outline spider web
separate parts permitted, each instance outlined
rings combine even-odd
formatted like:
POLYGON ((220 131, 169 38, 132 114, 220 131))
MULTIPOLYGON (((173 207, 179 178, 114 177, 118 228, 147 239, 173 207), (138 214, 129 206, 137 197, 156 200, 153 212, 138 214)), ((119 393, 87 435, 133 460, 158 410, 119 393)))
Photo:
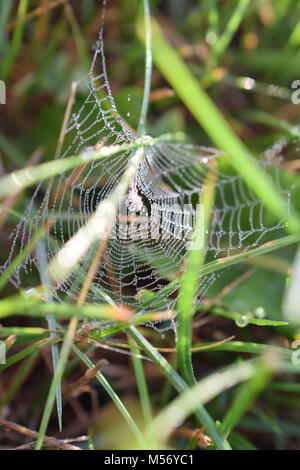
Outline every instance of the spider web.
MULTIPOLYGON (((120 207, 114 228, 108 239, 100 260, 86 302, 100 303, 107 294, 115 303, 133 306, 143 312, 144 296, 158 291, 179 275, 188 250, 196 215, 196 206, 207 184, 208 174, 215 174, 215 204, 212 210, 211 230, 208 234, 207 254, 212 257, 226 257, 259 245, 267 240, 269 233, 282 230, 285 221, 276 224, 250 189, 235 172, 224 155, 215 149, 179 143, 157 142, 144 148, 144 155, 127 195, 120 207)), ((109 197, 128 167, 131 151, 126 151, 106 158, 97 162, 88 162, 68 173, 63 173, 55 177, 50 185, 43 181, 36 188, 21 220, 11 234, 12 245, 8 258, 2 270, 6 269, 13 259, 45 224, 50 217, 54 221, 44 236, 46 262, 50 261, 67 241, 84 226, 95 211, 100 202, 109 197)), ((66 130, 64 149, 60 158, 74 156, 83 151, 88 151, 104 139, 109 144, 134 143, 135 135, 118 113, 110 88, 104 54, 103 28, 106 2, 104 0, 101 26, 90 71, 80 84, 86 86, 87 94, 83 103, 74 105, 77 109, 72 116, 66 130)), ((53 287, 53 295, 58 301, 67 297, 77 298, 84 281, 86 271, 95 254, 97 247, 95 242, 81 260, 76 270, 66 279, 53 287)), ((16 287, 22 286, 24 274, 28 277, 39 265, 38 254, 34 252, 28 255, 24 263, 16 269, 11 280, 16 287)), ((286 196, 288 212, 289 192, 280 187, 278 161, 265 158, 260 161, 262 171, 269 173, 275 180, 280 192, 286 196)), ((147 307, 151 312, 160 308, 172 309, 176 302, 177 293, 175 288, 164 300, 163 304, 155 301, 147 307)), ((216 273, 201 277, 199 288, 199 298, 203 297, 216 278, 216 273)), ((164 329, 177 327, 173 320, 158 327, 164 329)))

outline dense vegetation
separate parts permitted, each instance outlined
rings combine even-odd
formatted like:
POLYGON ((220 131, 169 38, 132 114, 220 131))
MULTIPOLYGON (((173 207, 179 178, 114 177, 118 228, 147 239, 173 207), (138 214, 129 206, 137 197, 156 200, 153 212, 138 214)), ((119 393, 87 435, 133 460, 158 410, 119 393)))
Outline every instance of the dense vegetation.
MULTIPOLYGON (((76 165, 66 158, 69 168, 62 168, 55 156, 63 145, 61 132, 72 82, 79 79, 89 71, 101 23, 101 8, 97 0, 7 0, 0 4, 0 78, 6 86, 6 104, 0 104, 0 194, 1 200, 0 347, 5 343, 6 361, 0 365, 0 448, 71 448, 124 449, 139 448, 300 449, 299 411, 300 399, 298 344, 299 327, 286 316, 281 304, 298 265, 292 266, 300 236, 299 111, 295 80, 299 80, 300 6, 296 0, 227 0, 190 0, 150 1, 153 69, 149 97, 147 67, 145 83, 145 43, 150 34, 147 1, 108 0, 104 25, 105 54, 109 81, 118 111, 132 133, 141 139, 124 145, 126 150, 140 150, 165 138, 179 138, 185 143, 219 148, 218 172, 233 175, 248 188, 247 202, 254 196, 264 208, 263 223, 258 213, 243 211, 243 220, 253 228, 257 223, 269 227, 259 243, 257 233, 248 245, 217 258, 204 249, 187 252, 182 268, 165 281, 164 287, 155 294, 159 309, 136 316, 134 309, 117 306, 99 292, 99 304, 86 302, 89 293, 98 291, 93 282, 101 256, 95 250, 86 260, 83 276, 77 275, 78 300, 66 295, 61 303, 50 295, 36 268, 27 261, 18 283, 16 273, 29 255, 43 250, 42 240, 47 229, 55 241, 50 216, 42 229, 15 250, 7 264, 16 225, 29 205, 37 184, 41 182, 40 190, 44 195, 53 176, 83 164, 84 152, 77 155, 76 165), (165 298, 171 285, 179 299, 175 306, 177 327, 162 333, 148 326, 158 319, 168 322, 175 312, 164 312, 165 298), (209 275, 214 276, 204 295, 199 296, 201 282, 209 275), (101 322, 107 328, 92 328, 91 320, 101 322), (27 170, 32 180, 30 185, 23 181, 27 170), (268 163, 268 174, 264 171, 258 161, 268 163), (148 144, 141 140, 146 132, 148 144)), ((206 216, 203 220, 207 234, 214 231, 213 207, 235 199, 227 192, 222 201, 213 192, 207 173, 207 190, 201 194, 206 216)), ((77 110, 86 98, 87 88, 79 84, 76 93, 77 110)), ((153 292, 140 289, 146 305, 151 305, 153 292)), ((102 158, 108 146, 111 142, 102 141, 96 158, 102 158)), ((223 227, 230 234, 231 221, 225 219, 223 227)), ((204 229, 196 224, 194 232, 204 229)))

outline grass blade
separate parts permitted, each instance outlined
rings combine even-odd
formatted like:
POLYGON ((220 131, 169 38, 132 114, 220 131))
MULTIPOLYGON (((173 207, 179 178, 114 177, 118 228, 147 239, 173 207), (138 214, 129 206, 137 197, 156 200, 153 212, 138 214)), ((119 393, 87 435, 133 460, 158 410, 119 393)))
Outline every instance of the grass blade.
MULTIPOLYGON (((147 446, 146 442, 142 434, 124 405, 116 393, 112 388, 101 372, 97 373, 96 377, 99 382, 108 394, 119 410, 128 424, 136 438, 141 447, 145 449, 147 446)), ((85 363, 88 368, 96 367, 91 360, 75 346, 72 347, 74 351, 81 360, 85 363)))
MULTIPOLYGON (((187 383, 175 372, 167 361, 155 349, 138 331, 135 327, 130 327, 127 331, 135 341, 153 361, 179 393, 182 393, 189 390, 187 383)), ((199 403, 195 410, 195 415, 197 419, 201 424, 205 425, 207 430, 210 434, 219 449, 229 450, 230 446, 224 437, 220 435, 213 420, 204 407, 199 403)))
MULTIPOLYGON (((16 25, 10 47, 1 67, 1 76, 4 81, 8 80, 10 76, 16 59, 20 50, 23 34, 24 28, 24 24, 21 22, 16 25)), ((28 7, 28 0, 20 0, 17 15, 17 20, 20 21, 25 17, 28 7)))
POLYGON ((148 108, 150 93, 151 84, 152 66, 151 40, 151 28, 150 9, 148 0, 143 0, 144 8, 144 25, 146 33, 145 41, 146 47, 145 68, 144 91, 141 113, 137 133, 137 137, 141 137, 143 134, 145 129, 145 125, 148 108))
POLYGON ((176 398, 162 411, 157 415, 147 430, 146 435, 148 439, 156 444, 155 447, 163 445, 169 435, 175 427, 179 425, 188 416, 201 405, 206 403, 227 389, 232 387, 241 382, 250 379, 255 374, 256 370, 255 363, 249 361, 241 364, 230 366, 220 372, 214 373, 203 379, 191 388, 184 391, 180 396, 176 398))
POLYGON ((187 258, 187 266, 182 278, 178 302, 178 334, 177 345, 178 365, 181 372, 187 383, 191 385, 195 383, 191 359, 191 342, 193 317, 196 309, 196 301, 198 294, 198 288, 200 279, 199 270, 202 267, 205 259, 207 234, 209 230, 211 218, 212 209, 214 202, 214 191, 216 176, 214 172, 209 172, 205 181, 201 197, 201 202, 198 206, 196 221, 191 248, 187 258))
POLYGON ((69 326, 64 339, 59 359, 55 373, 53 377, 48 395, 39 429, 38 437, 36 445, 36 450, 40 450, 42 446, 44 437, 46 433, 47 428, 52 411, 54 403, 56 396, 57 388, 61 382, 69 354, 70 350, 72 346, 78 322, 78 318, 74 317, 70 322, 69 326))
POLYGON ((139 392, 144 419, 146 425, 151 422, 153 417, 152 412, 151 403, 148 389, 144 370, 142 360, 139 356, 140 351, 136 348, 135 350, 134 347, 136 345, 135 341, 129 337, 129 345, 133 346, 132 353, 132 360, 134 368, 137 383, 137 387, 139 392))
POLYGON ((252 404, 258 395, 264 390, 272 376, 271 364, 267 364, 267 358, 262 358, 255 370, 255 375, 247 383, 242 385, 221 424, 220 430, 227 438, 231 431, 239 422, 246 411, 250 409, 252 404))
MULTIPOLYGON (((44 289, 47 294, 44 302, 50 303, 53 299, 52 298, 52 293, 46 273, 47 258, 45 246, 44 239, 42 239, 37 242, 36 252, 38 259, 38 264, 40 275, 41 282, 44 289)), ((62 400, 61 383, 59 383, 56 392, 56 399, 59 430, 62 431, 62 400)), ((55 375, 59 359, 59 348, 57 342, 51 346, 51 351, 53 370, 55 375)), ((53 331, 58 329, 55 319, 52 315, 48 315, 46 318, 49 330, 53 330, 50 333, 50 338, 56 338, 56 333, 53 331)))
POLYGON ((247 7, 251 0, 239 0, 239 1, 228 23, 224 32, 218 39, 214 45, 214 52, 218 59, 225 51, 229 45, 242 20, 247 7))

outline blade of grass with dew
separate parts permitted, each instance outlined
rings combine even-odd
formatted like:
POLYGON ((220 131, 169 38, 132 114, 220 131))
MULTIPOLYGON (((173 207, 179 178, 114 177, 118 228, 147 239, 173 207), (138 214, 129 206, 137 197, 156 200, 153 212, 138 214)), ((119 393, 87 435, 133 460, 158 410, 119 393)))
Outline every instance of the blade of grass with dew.
POLYGON ((184 391, 180 396, 175 398, 166 408, 157 415, 146 431, 146 437, 156 449, 158 445, 163 445, 174 428, 184 421, 189 415, 201 405, 206 403, 226 390, 236 385, 241 382, 251 379, 256 373, 256 363, 252 361, 245 361, 240 364, 234 364, 203 379, 193 386, 184 391))
MULTIPOLYGON (((134 142, 129 144, 115 145, 107 146, 95 151, 85 151, 76 156, 48 162, 29 168, 16 171, 5 176, 0 179, 0 199, 36 184, 40 181, 49 178, 65 171, 71 170, 76 167, 89 162, 99 160, 116 154, 125 151, 138 148, 143 148, 144 145, 150 145, 160 141, 183 141, 183 135, 180 131, 179 133, 170 134, 166 134, 156 138, 148 138, 143 141, 138 139, 134 142)), ((1 145, 1 136, 0 134, 0 147, 1 145)))
POLYGON ((216 56, 217 60, 222 56, 229 45, 241 22, 245 13, 246 9, 250 2, 250 0, 239 0, 239 1, 225 29, 225 30, 215 43, 213 49, 216 56))
POLYGON ((145 130, 145 126, 148 108, 149 102, 151 84, 152 66, 152 58, 151 45, 152 41, 151 24, 150 9, 148 0, 143 0, 144 12, 144 27, 146 32, 145 39, 146 50, 145 65, 144 91, 141 111, 137 133, 137 137, 141 137, 145 130))
MULTIPOLYGON (((117 307, 106 304, 86 304, 82 306, 71 304, 55 302, 48 303, 44 303, 43 298, 38 293, 36 297, 31 297, 25 298, 22 294, 6 298, 0 301, 0 318, 4 318, 15 314, 34 317, 38 318, 42 318, 46 315, 52 315, 57 319, 71 319, 76 316, 90 320, 108 320, 120 323, 113 331, 118 332, 119 328, 123 329, 132 324, 135 325, 151 322, 161 321, 170 319, 173 314, 168 311, 163 312, 147 313, 139 316, 135 316, 133 311, 131 316, 123 318, 122 311, 122 307, 117 307)), ((103 336, 108 334, 108 330, 103 332, 103 336)), ((123 313, 128 314, 128 310, 123 313)))
MULTIPOLYGON (((21 46, 24 29, 24 23, 18 23, 15 28, 10 46, 5 58, 2 64, 0 71, 0 76, 5 82, 9 80, 12 71, 14 66, 15 61, 19 53, 21 46)), ((17 20, 20 21, 25 17, 28 8, 29 0, 20 0, 18 9, 17 14, 17 20)))
POLYGON ((77 156, 54 161, 47 162, 28 169, 20 170, 16 171, 5 176, 0 179, 0 199, 1 199, 13 193, 34 185, 40 181, 51 177, 55 175, 72 169, 80 165, 91 161, 95 161, 135 147, 139 147, 137 142, 132 144, 126 144, 118 146, 117 145, 105 147, 97 151, 83 152, 77 156))
MULTIPOLYGON (((211 312, 216 315, 231 319, 237 322, 245 323, 245 327, 248 324, 252 324, 260 326, 272 326, 277 327, 282 326, 286 326, 290 323, 287 321, 282 321, 263 319, 256 318, 249 314, 243 314, 235 312, 228 311, 220 307, 212 307, 211 312)), ((200 311, 203 310, 201 306, 196 310, 200 311)))
POLYGON ((270 358, 262 357, 258 363, 255 371, 255 375, 246 383, 242 385, 240 389, 239 389, 235 398, 223 420, 219 430, 221 431, 227 438, 231 431, 239 422, 244 414, 251 408, 252 404, 260 393, 265 389, 272 376, 272 369, 275 370, 274 364, 271 366, 267 361, 272 359, 270 358))
POLYGON ((186 268, 181 280, 181 285, 177 307, 178 314, 177 318, 178 324, 177 332, 178 336, 176 345, 179 369, 187 383, 192 386, 195 382, 191 358, 191 347, 192 325, 194 314, 196 310, 196 301, 198 294, 198 288, 200 280, 199 271, 205 260, 207 237, 210 225, 213 203, 214 205, 216 173, 208 172, 203 188, 201 196, 201 204, 198 204, 197 209, 196 222, 191 243, 190 250, 188 254, 186 268))
MULTIPOLYGON (((177 372, 173 370, 169 363, 164 358, 139 332, 135 327, 129 327, 127 332, 152 360, 163 373, 177 391, 179 393, 183 393, 190 389, 187 384, 177 372)), ((219 449, 230 450, 231 448, 226 439, 220 435, 212 418, 201 404, 199 404, 195 409, 195 415, 200 424, 205 425, 208 432, 209 433, 219 449)))
POLYGON ((72 346, 75 335, 78 322, 78 317, 73 317, 70 322, 66 333, 63 342, 57 367, 51 383, 50 389, 48 394, 39 429, 38 437, 35 448, 36 450, 40 450, 42 448, 43 440, 45 435, 52 411, 54 403, 56 396, 57 387, 61 382, 64 371, 68 358, 70 350, 72 346))
POLYGON ((233 341, 228 342, 213 346, 213 343, 206 342, 206 343, 195 344, 192 350, 193 354, 204 352, 196 348, 198 348, 212 345, 208 351, 224 351, 242 353, 247 353, 260 355, 266 352, 273 352, 279 354, 285 358, 290 360, 293 352, 289 349, 282 348, 265 344, 251 342, 233 341))
MULTIPOLYGON (((277 219, 287 221, 287 230, 291 233, 296 233, 300 236, 300 220, 292 206, 288 215, 286 203, 277 190, 276 186, 271 177, 263 174, 259 165, 252 156, 245 145, 234 133, 224 118, 174 49, 166 41, 157 23, 152 20, 152 52, 154 61, 162 74, 167 80, 215 144, 224 151, 229 160, 257 196, 277 219)), ((141 26, 138 31, 141 37, 141 26)))
MULTIPOLYGON (((128 411, 120 399, 117 394, 112 388, 106 379, 100 371, 96 376, 97 379, 101 385, 105 390, 108 394, 119 410, 128 424, 134 435, 139 443, 143 449, 147 448, 146 442, 141 432, 138 428, 128 411)), ((73 346, 73 350, 82 361, 89 368, 96 367, 91 360, 75 346, 73 346)))

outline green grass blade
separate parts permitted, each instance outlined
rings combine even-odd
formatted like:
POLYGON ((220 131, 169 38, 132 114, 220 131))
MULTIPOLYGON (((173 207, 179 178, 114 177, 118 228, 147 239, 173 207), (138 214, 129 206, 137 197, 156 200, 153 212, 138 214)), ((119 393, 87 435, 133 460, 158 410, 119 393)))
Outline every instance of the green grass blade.
POLYGON ((144 92, 141 113, 137 133, 137 137, 141 137, 144 133, 149 101, 151 85, 152 65, 151 40, 151 22, 149 2, 148 0, 143 0, 144 10, 144 25, 146 33, 145 42, 146 46, 145 67, 144 92))
POLYGON ((40 450, 42 446, 44 437, 46 433, 47 428, 52 411, 56 396, 57 388, 61 382, 71 347, 72 347, 78 321, 77 317, 73 317, 70 323, 63 342, 59 359, 55 373, 52 380, 49 392, 47 398, 44 410, 39 429, 38 438, 36 444, 36 450, 40 450))
POLYGON ((140 351, 133 346, 137 346, 135 342, 132 338, 129 338, 129 343, 133 348, 131 349, 132 353, 132 360, 134 368, 136 378, 137 386, 139 393, 145 424, 147 425, 151 422, 153 417, 152 415, 152 411, 150 398, 146 380, 145 374, 141 357, 139 357, 140 351))
POLYGON ((35 327, 6 327, 0 326, 0 337, 4 337, 5 338, 11 335, 15 335, 20 337, 25 336, 39 336, 47 334, 47 330, 43 328, 35 327))
POLYGON ((277 382, 272 382, 274 383, 270 384, 268 388, 272 390, 281 391, 283 391, 295 393, 300 393, 300 385, 299 383, 295 383, 277 382))
POLYGON ((255 370, 255 375, 245 384, 243 384, 237 393, 236 397, 221 424, 220 430, 227 438, 231 431, 239 422, 244 414, 251 408, 252 404, 257 397, 266 387, 272 376, 271 364, 267 364, 267 358, 262 358, 255 370))
MULTIPOLYGON (((95 151, 84 151, 76 156, 48 162, 37 165, 33 167, 20 170, 11 173, 5 176, 0 179, 0 200, 7 196, 25 189, 36 184, 42 180, 52 177, 62 172, 71 170, 86 163, 99 160, 116 154, 122 152, 133 149, 142 148, 146 145, 150 145, 160 141, 170 141, 183 140, 183 134, 179 132, 174 134, 167 134, 163 135, 158 138, 148 138, 143 141, 138 139, 134 142, 129 144, 115 145, 107 146, 95 151)), ((0 147, 1 145, 1 135, 0 137, 0 147)), ((11 147, 10 152, 14 151, 11 147)))
POLYGON ((91 432, 91 430, 88 430, 88 442, 89 450, 95 450, 95 448, 91 432))
MULTIPOLYGON (((112 388, 106 379, 100 371, 96 376, 97 379, 101 385, 105 390, 108 394, 119 410, 128 424, 133 433, 141 447, 145 449, 147 446, 146 442, 142 434, 135 423, 128 411, 120 399, 117 394, 112 388)), ((72 347, 74 351, 81 360, 85 363, 87 367, 91 368, 96 367, 91 360, 75 346, 72 347)))
POLYGON ((204 262, 205 252, 205 237, 202 236, 205 225, 204 221, 205 213, 205 209, 203 205, 198 205, 199 208, 197 212, 196 223, 191 248, 187 258, 186 270, 182 276, 181 289, 180 289, 177 309, 178 313, 177 319, 178 323, 178 336, 176 345, 178 361, 178 366, 181 373, 186 382, 190 385, 195 384, 195 379, 191 360, 192 328, 193 317, 195 312, 195 301, 198 294, 197 289, 199 284, 198 269, 204 262))
MULTIPOLYGON (((46 273, 47 260, 47 256, 45 246, 44 239, 42 239, 37 242, 36 252, 38 259, 38 265, 40 274, 40 278, 43 288, 46 293, 45 302, 50 303, 53 299, 51 288, 46 273)), ((59 383, 56 392, 56 396, 57 412, 59 428, 61 433, 62 427, 62 400, 61 383, 59 383)), ((56 343, 51 346, 51 351, 53 370, 55 375, 59 359, 59 347, 57 343, 56 343)), ((47 315, 46 319, 47 321, 48 327, 51 331, 50 334, 50 338, 56 338, 56 333, 53 331, 58 329, 57 324, 55 318, 51 315, 47 315)))
MULTIPOLYGON (((61 383, 59 383, 56 392, 57 413, 58 417, 59 430, 62 431, 62 400, 61 383)), ((56 343, 51 346, 51 352, 54 375, 56 372, 59 360, 59 347, 57 343, 56 343)), ((47 319, 48 329, 53 330, 57 329, 57 325, 54 317, 50 315, 48 315, 46 319, 47 319)), ((50 336, 50 337, 55 339, 57 336, 57 334, 51 331, 50 336)))
POLYGON ((8 81, 10 77, 15 61, 19 53, 21 46, 24 28, 24 23, 21 21, 25 17, 28 7, 29 0, 20 0, 17 15, 17 20, 20 20, 21 22, 16 25, 8 52, 2 64, 0 76, 4 81, 8 81))
POLYGON ((225 30, 214 45, 214 52, 218 58, 223 55, 225 51, 229 45, 241 22, 245 13, 246 9, 250 2, 250 0, 239 0, 239 1, 227 25, 225 30))
POLYGON ((13 0, 6 0, 5 2, 1 2, 0 9, 0 55, 2 55, 3 51, 7 44, 6 26, 8 22, 12 8, 13 4, 13 0))
POLYGON ((199 293, 198 290, 200 278, 199 274, 199 270, 204 263, 205 259, 207 234, 209 230, 212 210, 214 202, 214 182, 210 173, 209 173, 204 185, 201 197, 201 204, 198 205, 196 220, 191 246, 187 258, 186 270, 182 276, 178 302, 178 335, 177 344, 178 366, 186 382, 190 385, 195 384, 195 379, 192 366, 191 355, 191 342, 193 317, 196 309, 196 300, 199 293))
POLYGON ((247 353, 260 355, 266 352, 273 352, 278 354, 284 358, 290 360, 293 352, 292 350, 269 345, 251 342, 234 341, 230 341, 219 345, 214 345, 214 343, 206 342, 207 343, 194 344, 195 349, 192 353, 196 354, 204 351, 198 350, 197 352, 196 348, 204 347, 209 346, 209 351, 224 351, 240 353, 247 353))
POLYGON ((289 38, 287 42, 287 46, 290 47, 295 47, 299 46, 300 42, 300 21, 298 21, 289 38))
MULTIPOLYGON (((111 331, 116 332, 127 327, 132 324, 136 325, 144 323, 159 321, 170 319, 170 312, 162 312, 150 313, 138 316, 131 315, 126 321, 119 320, 121 311, 116 306, 105 304, 86 304, 82 306, 54 302, 44 303, 42 297, 37 292, 36 297, 29 297, 27 298, 22 295, 17 295, 0 300, 0 318, 4 318, 18 313, 20 315, 42 318, 46 315, 52 315, 57 319, 71 319, 77 316, 91 321, 96 320, 106 320, 120 323, 111 331)), ((105 335, 108 335, 108 330, 106 330, 105 335)), ((99 333, 99 337, 103 336, 99 333)))
POLYGON ((159 445, 164 444, 168 436, 176 426, 183 422, 198 406, 206 403, 226 390, 236 385, 241 382, 248 380, 254 376, 256 372, 256 363, 252 361, 232 365, 221 371, 214 373, 209 376, 204 378, 191 388, 184 391, 180 396, 176 398, 162 411, 156 416, 146 432, 146 435, 148 439, 159 445))
MULTIPOLYGON (((211 312, 216 315, 231 319, 235 321, 238 325, 239 323, 243 326, 246 326, 248 324, 253 324, 259 326, 271 326, 275 327, 286 326, 290 323, 286 321, 281 321, 255 318, 252 314, 243 314, 235 312, 228 311, 220 307, 212 307, 211 312)), ((199 310, 201 311, 202 307, 200 306, 199 310)))
MULTIPOLYGON (((185 392, 190 389, 187 384, 180 376, 161 355, 138 331, 135 327, 130 327, 127 331, 135 341, 153 361, 166 377, 177 391, 180 394, 185 392)), ((195 416, 200 423, 204 425, 216 444, 218 448, 226 450, 230 449, 229 443, 219 433, 213 420, 204 407, 199 403, 195 410, 195 416)))

